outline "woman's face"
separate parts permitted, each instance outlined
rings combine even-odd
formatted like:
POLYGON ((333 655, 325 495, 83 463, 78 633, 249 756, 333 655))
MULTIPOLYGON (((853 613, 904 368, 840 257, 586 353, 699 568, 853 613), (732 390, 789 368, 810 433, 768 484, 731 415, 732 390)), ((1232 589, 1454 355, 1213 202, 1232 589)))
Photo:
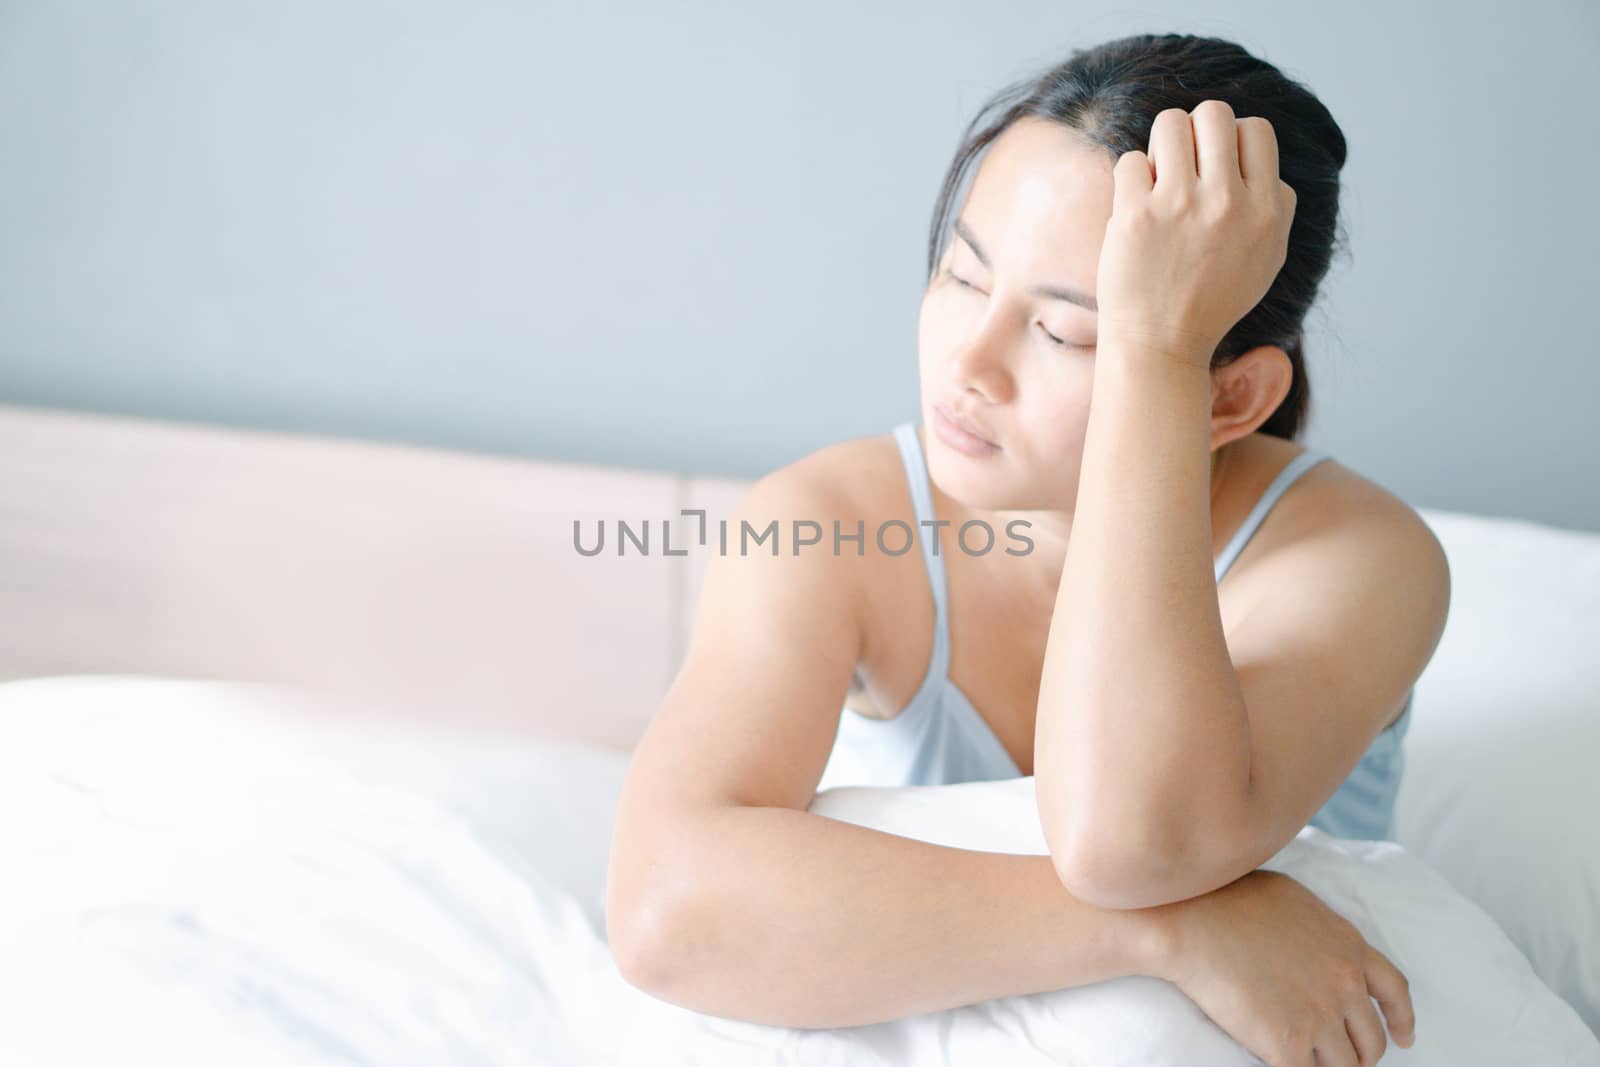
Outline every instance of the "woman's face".
POLYGON ((1059 124, 1029 117, 1013 124, 990 145, 973 179, 944 254, 922 300, 919 323, 919 369, 929 471, 944 492, 974 508, 1023 510, 1073 508, 1090 401, 1098 326, 1093 301, 1099 254, 1112 207, 1112 163, 1108 155, 1059 124), (953 412, 996 446, 974 454, 946 441, 940 409, 953 412), (1079 293, 1089 307, 1035 289, 1052 289, 1079 293))

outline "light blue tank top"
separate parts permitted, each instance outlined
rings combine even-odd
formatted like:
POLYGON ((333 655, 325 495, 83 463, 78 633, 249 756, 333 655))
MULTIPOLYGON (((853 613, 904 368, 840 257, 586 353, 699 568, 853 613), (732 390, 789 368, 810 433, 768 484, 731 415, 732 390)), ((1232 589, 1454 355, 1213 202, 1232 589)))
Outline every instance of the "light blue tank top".
MULTIPOLYGON (((950 653, 945 575, 936 537, 926 536, 935 517, 927 472, 915 422, 894 428, 918 520, 918 534, 935 604, 935 631, 932 655, 926 675, 909 704, 892 719, 871 718, 845 707, 833 748, 817 789, 848 785, 935 785, 1022 777, 1021 770, 965 694, 948 677, 950 653)), ((1404 763, 1402 740, 1410 724, 1414 689, 1397 721, 1380 733, 1356 767, 1309 823, 1327 832, 1345 838, 1393 840, 1393 810, 1404 763)), ((1307 470, 1330 455, 1309 448, 1289 463, 1272 481, 1215 563, 1215 579, 1219 583, 1281 495, 1307 470)))

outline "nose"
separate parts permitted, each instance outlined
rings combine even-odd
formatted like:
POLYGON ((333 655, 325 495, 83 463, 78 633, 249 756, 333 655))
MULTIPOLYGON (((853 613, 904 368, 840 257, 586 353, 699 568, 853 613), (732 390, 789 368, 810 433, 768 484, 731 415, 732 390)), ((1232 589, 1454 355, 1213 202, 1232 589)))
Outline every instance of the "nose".
POLYGON ((951 354, 950 369, 953 384, 963 392, 973 391, 990 403, 1005 403, 1012 397, 1013 383, 1008 364, 1009 342, 1003 331, 1003 325, 995 315, 987 315, 979 322, 974 330, 958 344, 951 354))

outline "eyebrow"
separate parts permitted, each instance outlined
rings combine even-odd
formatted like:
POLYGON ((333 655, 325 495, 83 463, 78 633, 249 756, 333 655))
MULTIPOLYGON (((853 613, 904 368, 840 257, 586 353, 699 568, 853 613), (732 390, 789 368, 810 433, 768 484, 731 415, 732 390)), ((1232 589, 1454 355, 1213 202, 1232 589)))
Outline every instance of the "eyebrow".
MULTIPOLYGON (((1068 302, 1087 309, 1092 312, 1098 312, 1097 302, 1093 296, 1078 289, 1049 286, 1036 286, 1029 289, 1030 293, 1068 302)), ((968 244, 982 265, 987 269, 992 269, 991 261, 963 219, 956 218, 953 228, 955 233, 968 244)))

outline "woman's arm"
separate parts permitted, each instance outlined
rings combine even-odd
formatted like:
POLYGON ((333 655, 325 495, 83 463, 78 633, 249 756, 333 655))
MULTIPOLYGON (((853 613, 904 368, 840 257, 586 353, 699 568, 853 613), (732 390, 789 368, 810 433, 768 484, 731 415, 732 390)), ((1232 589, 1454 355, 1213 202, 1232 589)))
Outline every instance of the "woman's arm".
POLYGON ((1389 1041, 1383 1025, 1404 1048, 1414 1044, 1415 1018, 1407 978, 1352 925, 1294 879, 1275 871, 1257 870, 1206 895, 1145 909, 1105 910, 1072 898, 1061 886, 1050 857, 964 851, 915 841, 803 812, 777 808, 731 808, 698 818, 691 834, 703 874, 681 907, 660 915, 634 942, 624 976, 657 997, 708 1014, 774 1025, 814 1028, 863 1025, 1003 997, 1074 987, 1129 974, 1146 974, 1172 982, 1231 1037, 1269 1063, 1311 1063, 1316 1050, 1326 1062, 1378 1062, 1389 1041))
MULTIPOLYGON (((1122 152, 1113 167, 1113 204, 1097 270, 1097 341, 1093 386, 1071 534, 1048 642, 1036 724, 1035 761, 1041 821, 1066 885, 1104 903, 1126 892, 1096 893, 1085 887, 1142 885, 1190 864, 1249 804, 1253 771, 1250 721, 1224 633, 1213 568, 1209 461, 1216 433, 1242 424, 1232 411, 1214 419, 1211 357, 1228 332, 1265 294, 1282 266, 1295 203, 1295 191, 1278 177, 1276 137, 1265 118, 1237 119, 1225 102, 1207 100, 1193 110, 1166 108, 1153 121, 1148 152, 1122 152)), ((1258 401, 1257 425, 1272 412, 1258 401)))
POLYGON ((618 961, 627 980, 663 1000, 713 1015, 768 1024, 808 1028, 864 1025, 1001 997, 1055 990, 1137 973, 1154 974, 1164 970, 1169 908, 1110 910, 1079 902, 1064 890, 1049 857, 968 851, 917 841, 806 812, 782 808, 728 807, 697 814, 681 839, 694 854, 690 868, 696 872, 678 904, 647 921, 618 961))
POLYGON ((1222 624, 1212 558, 1208 468, 1210 380, 1205 369, 1166 363, 1114 337, 1101 337, 1071 537, 1046 645, 1035 731, 1035 767, 1041 824, 1066 886, 1105 904, 1088 886, 1139 881, 1105 856, 1126 856, 1153 880, 1171 865, 1193 864, 1195 827, 1211 827, 1241 807, 1251 780, 1251 734, 1222 624))

